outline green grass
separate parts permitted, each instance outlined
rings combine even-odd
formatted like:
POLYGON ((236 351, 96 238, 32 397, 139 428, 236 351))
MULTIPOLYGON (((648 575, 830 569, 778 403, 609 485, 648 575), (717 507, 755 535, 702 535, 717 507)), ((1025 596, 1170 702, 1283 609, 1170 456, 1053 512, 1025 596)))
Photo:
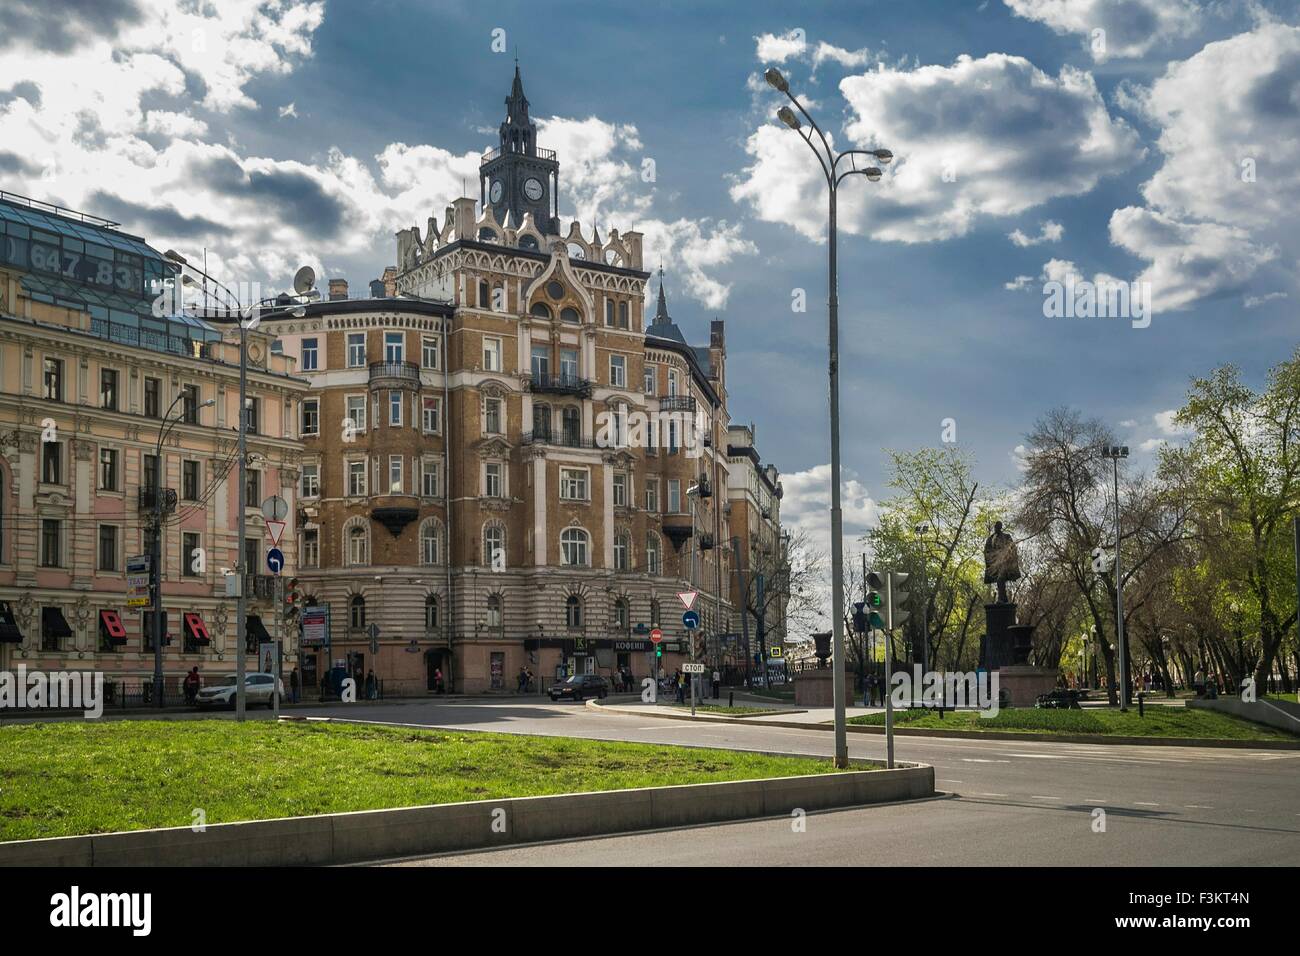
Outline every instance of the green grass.
POLYGON ((25 724, 0 726, 0 841, 150 828, 191 825, 193 809, 202 808, 209 824, 237 821, 524 796, 814 774, 832 770, 828 761, 731 751, 515 735, 315 724, 189 720, 25 724))
MULTIPOLYGON (((973 711, 946 711, 942 720, 936 711, 918 709, 894 712, 897 726, 954 730, 1072 734, 1088 734, 1104 736, 1147 736, 1155 738, 1196 738, 1246 740, 1296 740, 1296 736, 1218 712, 1185 708, 1152 706, 1146 709, 1145 716, 1140 718, 1136 706, 1125 714, 1116 709, 1092 708, 1081 710, 1022 708, 1000 710, 996 717, 983 718, 973 711)), ((884 725, 885 715, 881 713, 850 718, 849 722, 856 724, 884 725)))
MULTIPOLYGON (((711 713, 736 716, 742 716, 779 713, 779 709, 756 706, 736 705, 732 706, 716 704, 706 704, 702 703, 696 705, 696 710, 711 713)), ((683 704, 672 703, 671 706, 688 710, 690 707, 689 703, 683 704)))

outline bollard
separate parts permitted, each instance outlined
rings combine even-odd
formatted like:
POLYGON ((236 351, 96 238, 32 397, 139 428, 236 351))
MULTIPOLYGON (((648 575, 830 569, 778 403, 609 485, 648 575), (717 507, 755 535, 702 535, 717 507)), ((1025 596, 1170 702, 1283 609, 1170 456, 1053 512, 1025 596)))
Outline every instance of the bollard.
POLYGON ((1145 696, 1143 692, 1139 692, 1137 695, 1139 707, 1139 716, 1144 718, 1144 696, 1145 696))
POLYGON ((734 707, 734 690, 729 690, 728 707, 734 707))

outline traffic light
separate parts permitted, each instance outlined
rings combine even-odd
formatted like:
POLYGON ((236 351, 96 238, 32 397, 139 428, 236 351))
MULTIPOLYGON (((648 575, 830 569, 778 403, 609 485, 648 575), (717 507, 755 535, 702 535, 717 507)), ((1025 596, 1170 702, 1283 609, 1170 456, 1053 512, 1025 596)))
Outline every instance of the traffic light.
POLYGON ((300 612, 303 596, 299 585, 299 581, 297 577, 289 579, 286 583, 284 602, 284 614, 285 620, 291 623, 297 618, 300 612))
POLYGON ((856 602, 854 605, 854 612, 852 618, 854 631, 859 634, 863 633, 867 630, 868 622, 868 617, 864 610, 865 606, 865 602, 856 602))
POLYGON ((908 573, 891 571, 887 573, 886 588, 885 613, 885 629, 892 630, 901 626, 910 616, 910 612, 904 608, 910 592, 903 590, 903 586, 910 576, 908 573))
POLYGON ((868 593, 865 603, 868 609, 870 627, 877 629, 884 628, 884 623, 882 616, 884 605, 882 593, 886 588, 886 583, 884 577, 879 572, 871 571, 867 576, 868 593))
POLYGON ((655 655, 656 659, 661 659, 663 655, 663 651, 662 644, 658 643, 655 646, 655 655))

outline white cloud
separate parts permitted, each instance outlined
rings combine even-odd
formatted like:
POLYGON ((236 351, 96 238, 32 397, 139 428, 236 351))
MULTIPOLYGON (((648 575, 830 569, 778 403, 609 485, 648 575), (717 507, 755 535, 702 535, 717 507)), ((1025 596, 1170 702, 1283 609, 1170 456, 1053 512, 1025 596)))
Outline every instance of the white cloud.
POLYGON ((1266 294, 1246 296, 1243 301, 1244 307, 1248 309, 1253 309, 1261 306, 1271 301, 1289 298, 1288 293, 1277 291, 1266 294))
POLYGON ((1173 437, 1191 434, 1194 430, 1191 426, 1180 425, 1175 421, 1178 411, 1177 409, 1169 409, 1153 414, 1152 419, 1163 435, 1173 437))
MULTIPOLYGON (((1087 194, 1103 175, 1121 173, 1144 155, 1134 130, 1110 116, 1090 74, 1067 67, 1053 78, 1022 57, 992 54, 978 59, 963 56, 950 66, 881 69, 843 79, 839 87, 856 116, 844 129, 852 145, 861 148, 888 147, 897 158, 879 183, 855 182, 841 193, 840 227, 845 231, 868 233, 878 239, 919 242, 965 235, 980 217, 1016 215, 1056 197, 1087 194)), ((754 162, 733 182, 732 199, 750 205, 760 219, 788 224, 811 239, 823 239, 825 182, 801 138, 783 127, 767 123, 749 137, 746 148, 754 162)))
POLYGON ((1159 43, 1190 35, 1201 21, 1201 9, 1190 0, 1003 0, 1015 15, 1042 23, 1059 35, 1080 34, 1096 62, 1116 57, 1123 58, 1139 57, 1159 43))
POLYGON ((296 106, 296 103, 292 102, 280 108, 278 112, 281 118, 285 118, 289 117, 296 118, 298 117, 296 106))
POLYGON ((1013 230, 1007 237, 1016 245, 1023 248, 1050 242, 1058 242, 1064 236, 1064 226, 1052 220, 1047 220, 1041 225, 1039 235, 1035 237, 1029 236, 1019 229, 1013 230))
POLYGON ((873 56, 867 48, 862 48, 855 50, 850 50, 822 41, 817 44, 813 54, 813 63, 815 68, 826 62, 833 62, 848 68, 855 68, 864 66, 873 61, 873 56))
POLYGON ((807 42, 803 29, 795 28, 781 35, 765 34, 755 37, 757 58, 764 63, 783 63, 787 60, 801 56, 807 50, 807 42))
MULTIPOLYGON (((785 493, 781 509, 782 524, 793 532, 803 530, 818 553, 830 554, 830 464, 822 464, 803 471, 785 473, 780 477, 785 493)), ((841 499, 843 538, 846 543, 854 541, 879 521, 879 510, 877 504, 852 470, 841 468, 841 499)))
POLYGON ((1031 287, 1034 282, 1034 277, 1026 275, 1018 275, 1012 280, 1004 283, 1004 289, 1011 291, 1023 291, 1031 287))

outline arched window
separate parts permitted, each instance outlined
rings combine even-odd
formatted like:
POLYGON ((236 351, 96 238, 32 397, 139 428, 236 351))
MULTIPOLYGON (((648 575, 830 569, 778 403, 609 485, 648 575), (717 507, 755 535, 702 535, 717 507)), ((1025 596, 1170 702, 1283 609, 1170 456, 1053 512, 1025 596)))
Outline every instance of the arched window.
POLYGON ((347 565, 352 566, 364 566, 370 564, 369 533, 369 526, 365 517, 357 516, 346 522, 344 529, 344 552, 347 565))
POLYGON ((582 616, 583 612, 581 599, 575 595, 570 595, 566 601, 566 627, 574 629, 582 627, 582 616))
MULTIPOLYGON (((553 319, 553 314, 549 306, 545 302, 538 301, 532 305, 529 311, 532 316, 543 318, 549 320, 553 319)), ((524 239, 530 239, 530 236, 525 236, 524 239)), ((520 244, 523 245, 522 239, 520 244)))
POLYGON ((352 597, 349 604, 349 628, 352 630, 363 630, 366 625, 366 603, 364 597, 358 594, 352 597))
POLYGON ((490 594, 487 599, 486 627, 490 630, 499 633, 503 628, 503 604, 501 596, 497 594, 490 594))
POLYGON ((539 248, 537 238, 530 234, 525 234, 519 238, 519 247, 522 249, 537 251, 539 248))
POLYGON ((439 625, 439 602, 437 596, 431 594, 426 597, 424 605, 424 619, 426 631, 435 631, 439 625))
POLYGON ((614 558, 614 569, 620 571, 626 571, 630 569, 631 559, 631 553, 630 534, 624 530, 616 533, 613 550, 614 558))
POLYGON ((661 574, 660 560, 661 556, 659 538, 657 534, 652 531, 647 533, 646 542, 646 571, 653 576, 661 574))
POLYGON ((495 231, 488 227, 480 228, 478 239, 483 242, 497 242, 497 237, 495 231))
POLYGON ((629 307, 628 302, 624 301, 619 303, 618 311, 619 315, 618 323, 620 329, 627 329, 630 327, 629 322, 629 307))
POLYGON ((564 444, 570 447, 575 447, 579 445, 581 433, 580 414, 576 407, 569 406, 562 409, 561 415, 562 433, 562 439, 564 444))
POLYGON ((505 529, 499 522, 492 522, 485 526, 483 534, 483 560, 485 565, 496 570, 506 568, 505 529))
POLYGON ((630 626, 630 612, 626 600, 620 598, 614 603, 612 625, 616 632, 622 634, 628 633, 630 626))
POLYGON ((586 531, 578 528, 567 528, 562 531, 560 538, 561 548, 561 561, 562 565, 581 566, 589 566, 589 539, 586 531))
POLYGON ((658 626, 660 623, 660 605, 658 599, 652 599, 650 606, 650 622, 652 626, 658 626))
POLYGON ((532 423, 532 430, 535 440, 548 440, 551 436, 551 425, 552 419, 551 408, 548 404, 533 404, 532 423))
POLYGON ((576 260, 586 260, 586 252, 584 248, 576 243, 569 243, 568 248, 569 258, 576 260))
POLYGON ((575 309, 571 307, 566 307, 561 310, 560 317, 562 321, 573 323, 577 324, 581 322, 581 317, 579 312, 575 309))
POLYGON ((442 557, 441 526, 436 518, 431 517, 425 519, 420 526, 419 533, 420 563, 424 565, 432 565, 441 563, 442 557))

